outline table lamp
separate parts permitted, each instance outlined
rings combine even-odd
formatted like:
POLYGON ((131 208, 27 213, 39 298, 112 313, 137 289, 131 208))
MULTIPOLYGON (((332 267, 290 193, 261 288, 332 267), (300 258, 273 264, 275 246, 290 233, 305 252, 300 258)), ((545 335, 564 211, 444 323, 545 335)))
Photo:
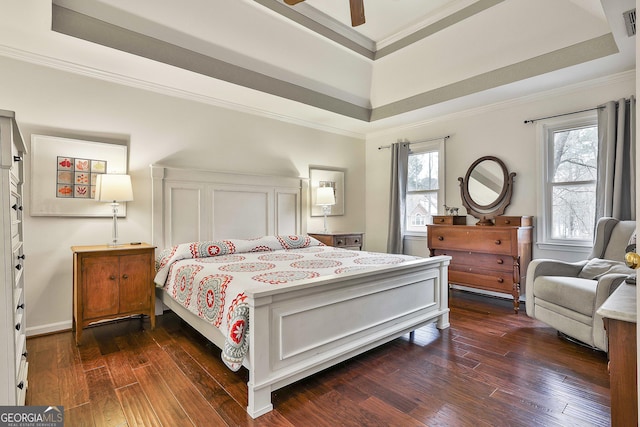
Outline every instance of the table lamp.
POLYGON ((110 202, 112 207, 113 219, 112 242, 108 245, 111 247, 118 247, 118 241, 117 218, 119 202, 133 201, 133 194, 130 176, 125 174, 99 174, 97 180, 95 199, 101 202, 110 202))
POLYGON ((327 221, 327 215, 330 214, 332 205, 335 205, 335 200, 334 189, 331 187, 318 187, 316 195, 316 205, 321 206, 323 211, 324 217, 324 228, 323 232, 328 234, 327 221))

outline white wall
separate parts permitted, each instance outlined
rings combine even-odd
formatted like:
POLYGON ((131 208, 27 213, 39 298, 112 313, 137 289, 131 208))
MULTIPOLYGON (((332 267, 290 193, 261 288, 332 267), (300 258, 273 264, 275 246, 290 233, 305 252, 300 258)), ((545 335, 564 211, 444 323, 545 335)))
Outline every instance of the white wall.
MULTIPOLYGON (((635 93, 635 75, 625 75, 587 87, 583 86, 457 114, 369 138, 366 142, 270 119, 123 86, 10 59, 0 58, 1 109, 14 110, 28 144, 32 133, 92 140, 128 142, 135 200, 128 204, 128 217, 119 222, 120 237, 125 241, 149 241, 151 237, 150 222, 150 182, 148 166, 152 163, 226 171, 249 172, 307 177, 309 165, 346 169, 346 216, 328 218, 332 230, 365 231, 366 250, 385 251, 388 215, 389 151, 376 148, 402 138, 417 140, 448 134, 452 136, 446 143, 446 204, 461 207, 457 177, 464 175, 469 165, 478 157, 491 154, 502 158, 509 169, 517 173, 513 203, 507 210, 508 215, 536 215, 536 153, 535 126, 522 124, 526 119, 589 108, 608 100, 635 93)), ((105 243, 110 239, 111 226, 109 218, 27 217, 25 221, 27 325, 29 335, 68 328, 71 324, 72 262, 70 246, 105 243)), ((308 218, 308 230, 322 229, 322 218, 308 218)), ((25 206, 29 213, 30 188, 27 184, 25 206)), ((420 255, 421 242, 413 241, 413 246, 420 255)), ((540 251, 534 250, 534 257, 541 257, 540 251)), ((27 173, 30 169, 30 161, 27 155, 27 173)))
MULTIPOLYGON (((378 150, 379 146, 388 144, 404 138, 415 141, 447 135, 452 136, 445 144, 445 174, 446 178, 445 203, 450 206, 461 207, 461 214, 466 212, 461 202, 458 177, 464 177, 470 164, 481 156, 492 155, 504 161, 510 172, 516 172, 512 202, 506 210, 505 215, 527 215, 538 216, 537 167, 538 148, 535 125, 524 124, 524 120, 548 116, 592 108, 603 102, 629 96, 635 93, 635 72, 630 72, 589 83, 459 113, 367 138, 366 149, 366 215, 367 250, 386 251, 389 195, 390 150, 378 150)), ((584 258, 586 254, 539 250, 534 244, 534 258, 550 257, 571 261, 584 258)), ((413 238, 408 246, 415 255, 424 255, 425 240, 420 243, 413 238)), ((474 223, 473 218, 469 218, 467 223, 474 223)))
MULTIPOLYGON (((128 204, 126 218, 119 221, 119 233, 122 241, 151 241, 150 164, 160 163, 165 165, 215 170, 308 177, 309 165, 345 168, 346 201, 345 215, 328 219, 333 230, 363 230, 364 223, 364 141, 315 130, 266 118, 131 88, 5 58, 0 58, 0 109, 14 110, 28 146, 32 133, 100 141, 124 141, 129 143, 130 160, 129 167, 133 179, 134 201, 128 204)), ((34 217, 27 215, 25 220, 27 331, 30 335, 71 327, 72 312, 72 258, 70 246, 108 243, 111 233, 110 218, 82 218, 34 217)), ((308 231, 322 230, 322 218, 308 218, 308 231)), ((29 212, 30 187, 26 185, 25 209, 29 212)), ((30 171, 30 160, 27 155, 27 179, 30 171)))

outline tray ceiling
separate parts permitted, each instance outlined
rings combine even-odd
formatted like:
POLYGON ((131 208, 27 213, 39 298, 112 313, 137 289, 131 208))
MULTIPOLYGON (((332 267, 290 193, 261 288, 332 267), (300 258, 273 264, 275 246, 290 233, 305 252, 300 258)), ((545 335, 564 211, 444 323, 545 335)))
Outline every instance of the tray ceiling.
POLYGON ((446 113, 631 70, 635 67, 635 37, 627 37, 622 12, 635 7, 634 0, 439 0, 391 0, 387 2, 364 0, 366 24, 351 29, 347 0, 309 0, 292 7, 279 0, 136 0, 54 0, 51 6, 51 26, 47 33, 28 37, 46 37, 59 53, 58 60, 100 70, 102 74, 148 83, 147 87, 155 86, 236 107, 263 111, 286 120, 314 123, 361 134, 446 113), (109 61, 85 54, 93 50, 109 61))

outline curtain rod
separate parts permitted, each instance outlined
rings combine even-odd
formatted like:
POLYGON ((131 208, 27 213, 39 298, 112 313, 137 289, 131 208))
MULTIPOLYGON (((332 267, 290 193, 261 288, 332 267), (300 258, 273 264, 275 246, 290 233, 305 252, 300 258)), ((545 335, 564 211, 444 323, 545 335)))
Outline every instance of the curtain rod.
MULTIPOLYGON (((450 138, 450 134, 445 136, 427 139, 425 140, 410 142, 407 141, 409 145, 422 143, 434 141, 439 140, 446 140, 450 138)), ((392 146, 390 145, 386 145, 384 146, 380 146, 379 145, 378 150, 390 148, 392 146)))
POLYGON ((551 116, 538 118, 534 119, 524 120, 524 124, 528 124, 533 123, 537 121, 542 120, 559 117, 569 115, 576 114, 589 111, 598 110, 604 108, 604 106, 598 106, 600 107, 596 107, 583 110, 566 113, 551 116))

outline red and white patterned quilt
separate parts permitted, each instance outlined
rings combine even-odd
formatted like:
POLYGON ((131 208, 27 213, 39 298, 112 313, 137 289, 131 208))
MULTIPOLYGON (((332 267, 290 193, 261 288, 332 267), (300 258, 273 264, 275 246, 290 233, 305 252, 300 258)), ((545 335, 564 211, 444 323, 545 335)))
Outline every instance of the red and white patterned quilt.
POLYGON ((327 246, 308 236, 266 236, 258 239, 246 240, 226 240, 180 244, 159 253, 156 259, 155 285, 163 288, 172 298, 193 313, 219 329, 225 337, 225 344, 222 350, 222 359, 229 368, 235 371, 239 369, 248 350, 249 322, 249 309, 245 292, 250 289, 270 287, 317 277, 341 274, 376 267, 398 264, 417 259, 416 257, 346 250, 327 246))

